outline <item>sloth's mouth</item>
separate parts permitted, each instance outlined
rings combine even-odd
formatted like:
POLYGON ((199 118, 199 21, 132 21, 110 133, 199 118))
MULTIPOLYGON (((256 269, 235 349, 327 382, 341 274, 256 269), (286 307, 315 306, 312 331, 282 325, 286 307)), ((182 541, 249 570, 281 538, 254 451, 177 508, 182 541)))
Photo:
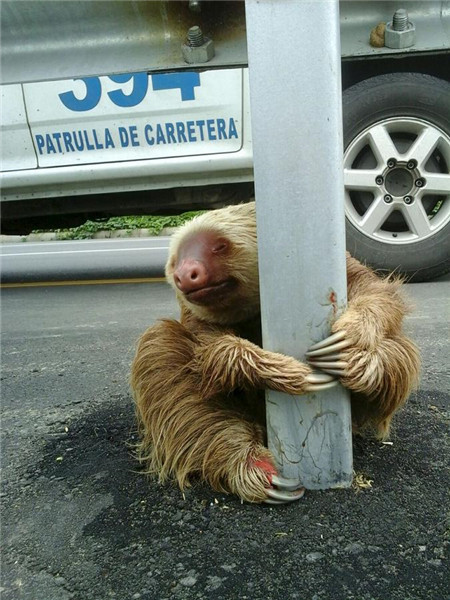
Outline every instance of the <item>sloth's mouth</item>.
POLYGON ((227 280, 192 291, 185 294, 188 301, 192 303, 206 305, 214 303, 220 303, 226 299, 230 292, 234 290, 237 286, 237 281, 234 279, 227 279, 227 280))

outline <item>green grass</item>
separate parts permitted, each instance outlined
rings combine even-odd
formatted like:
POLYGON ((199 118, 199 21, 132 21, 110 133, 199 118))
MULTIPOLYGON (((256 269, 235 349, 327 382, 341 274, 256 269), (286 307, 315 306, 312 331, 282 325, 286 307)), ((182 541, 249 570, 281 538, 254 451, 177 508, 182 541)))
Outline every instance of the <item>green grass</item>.
MULTIPOLYGON (((106 231, 125 230, 130 232, 137 229, 148 229, 150 235, 158 235, 165 227, 177 227, 190 220, 195 216, 205 211, 190 211, 174 216, 154 216, 150 215, 136 216, 127 216, 113 217, 108 219, 88 220, 83 224, 72 228, 52 230, 60 240, 76 240, 92 238, 94 234, 100 231, 106 231)), ((47 230, 35 230, 31 233, 41 233, 47 230)))
MULTIPOLYGON (((84 224, 76 227, 64 229, 55 229, 51 230, 57 235, 57 239, 62 240, 72 240, 91 239, 98 231, 107 231, 124 230, 131 233, 132 230, 141 229, 149 229, 149 235, 158 235, 165 227, 177 227, 190 220, 197 215, 201 214, 206 211, 189 211, 179 215, 169 216, 157 216, 149 215, 113 217, 108 219, 87 220, 84 224)), ((438 201, 431 214, 433 216, 438 212, 442 205, 443 201, 438 201)), ((50 230, 45 230, 39 229, 31 233, 42 233, 50 230)))

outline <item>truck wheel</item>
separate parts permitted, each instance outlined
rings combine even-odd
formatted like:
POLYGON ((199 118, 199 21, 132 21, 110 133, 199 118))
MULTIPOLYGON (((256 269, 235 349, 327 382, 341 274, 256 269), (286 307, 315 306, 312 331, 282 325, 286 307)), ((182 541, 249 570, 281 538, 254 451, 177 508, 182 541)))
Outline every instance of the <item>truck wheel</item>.
POLYGON ((415 73, 395 73, 370 78, 347 89, 343 94, 345 207, 347 227, 347 248, 352 255, 376 269, 403 273, 411 281, 426 281, 444 274, 450 269, 450 83, 427 75, 415 73))

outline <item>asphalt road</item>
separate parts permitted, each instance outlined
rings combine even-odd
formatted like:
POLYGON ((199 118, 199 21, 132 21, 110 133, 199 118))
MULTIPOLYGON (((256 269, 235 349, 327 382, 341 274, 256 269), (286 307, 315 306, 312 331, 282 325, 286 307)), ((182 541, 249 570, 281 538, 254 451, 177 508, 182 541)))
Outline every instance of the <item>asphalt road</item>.
POLYGON ((199 484, 183 495, 173 485, 161 486, 143 476, 131 453, 136 434, 127 377, 137 336, 158 317, 178 315, 170 290, 162 283, 7 288, 2 290, 2 543, 3 547, 1 591, 3 600, 203 599, 226 600, 442 600, 450 597, 447 554, 450 532, 448 507, 449 473, 448 464, 449 384, 448 329, 450 279, 407 287, 417 306, 407 325, 422 349, 424 367, 421 387, 398 417, 390 444, 355 439, 354 470, 372 481, 371 487, 306 493, 300 502, 282 508, 241 504, 236 498, 218 494, 199 484))

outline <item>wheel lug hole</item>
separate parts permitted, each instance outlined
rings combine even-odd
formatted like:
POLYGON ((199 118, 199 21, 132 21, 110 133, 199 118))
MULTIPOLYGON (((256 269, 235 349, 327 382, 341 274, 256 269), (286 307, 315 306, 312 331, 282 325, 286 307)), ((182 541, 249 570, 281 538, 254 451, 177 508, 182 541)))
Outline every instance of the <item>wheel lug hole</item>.
POLYGON ((381 176, 377 176, 375 180, 376 184, 378 185, 382 185, 384 181, 383 177, 381 176))
POLYGON ((393 199, 391 195, 387 194, 385 195, 384 196, 384 202, 389 204, 390 203, 391 203, 393 199))
POLYGON ((412 204, 413 200, 414 199, 410 196, 405 196, 403 199, 405 204, 409 205, 412 204))
POLYGON ((387 165, 389 168, 393 168, 395 167, 397 163, 396 159, 392 158, 387 161, 387 165))
POLYGON ((416 187, 423 187, 425 184, 425 180, 423 178, 419 178, 415 180, 415 183, 416 187))
POLYGON ((417 166, 417 161, 415 160, 411 160, 407 162, 407 168, 411 170, 415 169, 417 166))

